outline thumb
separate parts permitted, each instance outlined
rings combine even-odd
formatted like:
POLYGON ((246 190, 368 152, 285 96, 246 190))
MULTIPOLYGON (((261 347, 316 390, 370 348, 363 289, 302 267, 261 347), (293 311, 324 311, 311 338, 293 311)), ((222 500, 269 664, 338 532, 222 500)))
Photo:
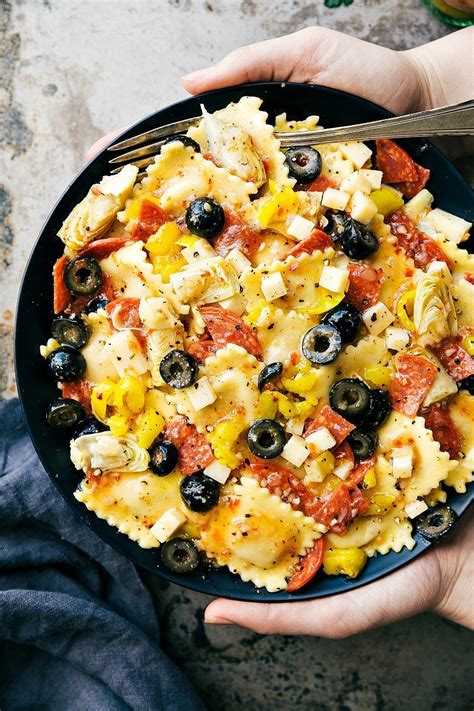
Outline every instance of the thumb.
POLYGON ((295 50, 295 35, 300 33, 295 34, 241 47, 233 51, 216 64, 192 73, 182 78, 183 87, 191 94, 197 94, 210 90, 238 84, 269 80, 286 81, 290 78, 295 63, 298 59, 295 50))

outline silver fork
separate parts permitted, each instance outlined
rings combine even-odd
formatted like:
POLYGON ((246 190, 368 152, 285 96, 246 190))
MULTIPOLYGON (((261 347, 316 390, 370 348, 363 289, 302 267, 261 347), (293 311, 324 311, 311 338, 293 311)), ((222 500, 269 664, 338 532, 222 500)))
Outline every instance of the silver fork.
MULTIPOLYGON (((372 140, 380 138, 404 138, 467 135, 474 135, 474 99, 456 104, 401 116, 393 117, 375 121, 333 128, 302 131, 275 132, 275 136, 280 140, 282 148, 332 143, 340 141, 359 140, 372 140)), ((200 122, 203 116, 196 116, 185 120, 174 122, 119 142, 109 147, 108 151, 115 152, 133 148, 111 159, 109 163, 122 165, 132 163, 141 169, 153 162, 153 157, 158 154, 165 140, 171 136, 183 133, 200 122)), ((121 169, 116 168, 113 173, 121 169)))

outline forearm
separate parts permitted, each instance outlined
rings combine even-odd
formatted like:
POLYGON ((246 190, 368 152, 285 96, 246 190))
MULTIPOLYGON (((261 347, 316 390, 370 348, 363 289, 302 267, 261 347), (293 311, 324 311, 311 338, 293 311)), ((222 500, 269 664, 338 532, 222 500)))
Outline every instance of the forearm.
POLYGON ((419 92, 418 109, 427 109, 463 101, 474 97, 474 28, 467 28, 430 43, 407 51, 402 54, 411 61, 416 68, 419 81, 419 92))

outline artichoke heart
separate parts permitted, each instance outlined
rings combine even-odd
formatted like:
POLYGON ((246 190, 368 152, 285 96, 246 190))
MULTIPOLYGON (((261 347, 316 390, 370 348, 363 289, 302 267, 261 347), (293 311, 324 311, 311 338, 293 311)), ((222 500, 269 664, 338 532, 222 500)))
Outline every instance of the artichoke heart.
POLYGON ((217 162, 229 172, 247 182, 252 182, 258 188, 266 182, 266 172, 261 159, 254 147, 251 137, 236 124, 226 122, 214 115, 207 112, 205 107, 201 105, 208 144, 213 157, 217 162))
POLYGON ((177 297, 185 303, 199 304, 220 302, 230 298, 239 292, 238 276, 231 264, 221 257, 215 257, 208 259, 204 259, 194 264, 189 265, 178 272, 170 276, 170 282, 177 297))
POLYGON ((421 278, 416 287, 414 306, 413 319, 419 343, 424 346, 434 345, 444 338, 457 333, 457 319, 453 297, 453 285, 451 277, 444 268, 436 271, 428 272, 421 278))
POLYGON ((83 469, 86 473, 91 470, 98 469, 102 472, 110 471, 119 472, 141 472, 147 469, 149 461, 149 455, 146 449, 139 446, 135 435, 114 436, 111 432, 100 432, 81 436, 71 441, 70 450, 71 459, 77 470, 83 469))
POLYGON ((58 233, 60 238, 68 248, 77 251, 83 248, 95 239, 102 237, 113 223, 118 213, 125 205, 125 201, 131 194, 138 170, 135 166, 127 165, 116 175, 104 177, 100 184, 92 186, 84 199, 76 205, 64 222, 58 233))

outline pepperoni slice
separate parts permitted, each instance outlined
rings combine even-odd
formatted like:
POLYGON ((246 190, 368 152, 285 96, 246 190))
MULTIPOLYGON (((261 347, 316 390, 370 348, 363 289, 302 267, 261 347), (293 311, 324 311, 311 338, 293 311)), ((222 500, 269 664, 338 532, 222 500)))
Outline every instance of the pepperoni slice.
POLYGON ((144 326, 139 315, 140 298, 122 297, 109 302, 106 307, 106 312, 111 325, 116 329, 125 328, 136 329, 140 329, 144 326))
POLYGON ((246 324, 242 319, 233 312, 216 305, 208 305, 200 308, 200 312, 211 337, 217 348, 222 348, 231 343, 241 346, 251 354, 260 359, 262 358, 262 351, 257 337, 251 327, 246 324))
POLYGON ((402 192, 405 197, 409 198, 413 197, 424 188, 430 177, 430 170, 420 165, 415 163, 418 173, 418 178, 414 181, 410 181, 400 182, 396 184, 397 188, 402 192))
POLYGON ((261 244, 262 238, 260 233, 244 221, 234 212, 225 209, 225 223, 223 229, 214 241, 213 245, 218 254, 225 257, 232 249, 236 249, 240 251, 249 259, 255 254, 261 244))
POLYGON ((187 422, 186 418, 179 416, 166 425, 163 434, 164 440, 170 441, 177 447, 179 457, 178 462, 178 466, 182 474, 187 475, 200 471, 206 467, 213 461, 214 457, 210 444, 206 440, 205 436, 199 433, 194 425, 187 422))
POLYGON ((355 425, 354 425, 343 418, 328 405, 325 405, 321 410, 315 419, 310 420, 306 428, 304 435, 305 437, 311 433, 322 427, 326 427, 332 435, 336 441, 336 444, 339 444, 355 429, 355 425))
POLYGON ((417 181, 419 176, 416 163, 409 155, 406 151, 393 141, 388 139, 380 139, 376 141, 376 167, 383 172, 383 178, 385 183, 398 183, 408 181, 412 182, 417 181))
POLYGON ((423 357, 407 354, 398 355, 397 362, 397 371, 395 376, 392 380, 389 388, 389 392, 393 409, 410 417, 416 416, 421 405, 431 387, 436 376, 437 370, 435 366, 423 357))
POLYGON ((320 229, 314 229, 312 233, 305 239, 297 243, 284 257, 292 256, 296 257, 303 253, 311 254, 317 250, 322 251, 329 247, 334 247, 334 243, 330 236, 320 229))
POLYGON ((347 482, 355 487, 363 481, 368 470, 374 466, 375 462, 375 455, 370 458, 365 460, 360 461, 358 465, 353 469, 347 482))
POLYGON ((131 237, 134 240, 147 240, 149 236, 153 234, 164 224, 171 221, 169 215, 160 207, 151 201, 144 199, 141 203, 137 220, 137 223, 132 232, 131 237))
POLYGON ((91 412, 91 406, 90 406, 92 390, 92 385, 85 379, 62 383, 62 396, 65 398, 70 398, 79 402, 87 412, 91 412))
POLYGON ((390 215, 388 223, 392 234, 397 238, 398 244, 414 262, 416 267, 423 269, 429 265, 432 261, 444 261, 449 265, 449 260, 436 242, 417 229, 409 217, 401 210, 397 210, 390 215))
POLYGON ((445 404, 437 403, 433 403, 428 409, 424 416, 426 427, 432 431, 433 437, 440 445, 441 451, 448 452, 451 459, 458 459, 461 446, 461 438, 456 426, 445 404))
POLYGON ((323 536, 315 542, 314 546, 300 561, 295 572, 290 579, 286 588, 288 592, 294 592, 307 584, 316 574, 321 567, 323 562, 324 550, 325 546, 323 536))
POLYGON ((206 360, 206 358, 215 353, 217 349, 217 347, 213 341, 209 338, 205 338, 195 342, 191 343, 188 348, 188 352, 197 362, 202 363, 206 360))
POLYGON ((305 511, 305 506, 311 498, 310 492, 304 485, 290 470, 272 463, 265 463, 255 462, 250 465, 251 471, 256 477, 261 485, 268 489, 272 493, 279 496, 284 502, 289 503, 294 510, 300 510, 305 511))
POLYGON ((460 344, 453 338, 446 338, 433 350, 443 366, 451 378, 456 381, 462 380, 474 374, 474 360, 460 344))
POLYGON ((375 269, 365 264, 361 264, 349 263, 348 267, 349 273, 349 284, 346 296, 347 300, 362 311, 376 304, 379 300, 381 289, 384 282, 384 272, 382 268, 375 269))
POLYGON ((334 457, 335 457, 336 463, 340 463, 342 461, 350 461, 354 465, 355 463, 355 459, 353 451, 348 442, 344 441, 336 447, 332 452, 334 457))
POLYGON ((68 258, 64 255, 55 262, 53 269, 53 305, 54 313, 57 314, 63 312, 69 304, 71 300, 71 295, 64 281, 64 271, 68 263, 68 258))
POLYGON ((107 257, 114 252, 122 248, 128 241, 141 239, 141 237, 133 237, 129 234, 125 235, 100 239, 93 241, 79 252, 79 256, 89 256, 99 260, 107 257))

